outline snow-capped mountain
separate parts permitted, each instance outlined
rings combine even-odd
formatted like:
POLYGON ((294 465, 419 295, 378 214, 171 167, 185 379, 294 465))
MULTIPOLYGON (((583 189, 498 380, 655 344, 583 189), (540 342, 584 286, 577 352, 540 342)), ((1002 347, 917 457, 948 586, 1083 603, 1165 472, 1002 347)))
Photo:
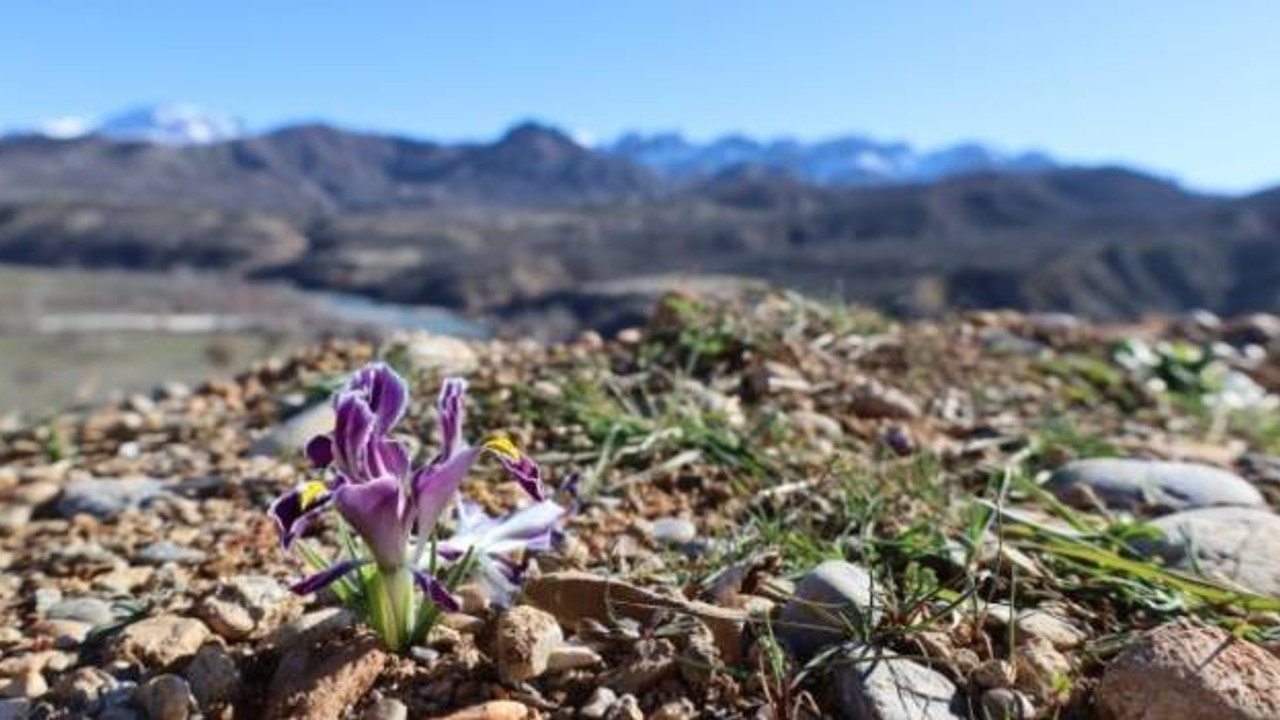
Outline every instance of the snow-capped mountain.
POLYGON ((200 145, 236 138, 244 134, 245 128, 242 122, 228 114, 209 110, 192 103, 181 102, 135 107, 100 119, 81 116, 67 116, 45 122, 35 128, 34 133, 56 139, 68 139, 90 135, 98 135, 115 139, 170 145, 200 145))
POLYGON ((740 135, 727 135, 705 143, 689 141, 678 133, 639 134, 630 133, 598 149, 632 160, 677 181, 711 177, 739 166, 758 166, 787 173, 810 182, 829 185, 865 185, 924 182, 977 171, 1030 172, 1049 169, 1058 165, 1051 157, 1039 152, 1010 153, 975 143, 967 143, 931 150, 920 151, 904 143, 884 142, 853 135, 808 143, 788 138, 763 141, 740 135))

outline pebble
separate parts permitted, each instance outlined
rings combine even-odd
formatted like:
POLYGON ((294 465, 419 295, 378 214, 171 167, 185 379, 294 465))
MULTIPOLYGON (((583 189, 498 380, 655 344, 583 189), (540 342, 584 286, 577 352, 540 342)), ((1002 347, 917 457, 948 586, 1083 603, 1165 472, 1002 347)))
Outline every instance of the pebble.
POLYGON ((858 417, 872 419, 890 419, 905 420, 919 417, 921 411, 915 400, 900 390, 872 381, 861 383, 853 392, 851 399, 851 408, 858 417))
POLYGON ((797 586, 794 596, 787 601, 773 630, 780 641, 794 654, 803 659, 807 659, 828 645, 851 639, 848 627, 842 622, 842 618, 856 628, 879 620, 879 604, 873 594, 874 581, 867 569, 841 560, 830 560, 822 563, 807 574, 797 586))
POLYGON ((140 562, 150 565, 161 565, 172 562, 181 565, 192 565, 202 563, 207 555, 202 551, 182 546, 167 540, 163 540, 150 544, 138 552, 135 557, 140 562))
POLYGON ((617 701, 617 694, 611 689, 604 686, 598 686, 588 700, 578 711, 581 716, 590 720, 603 720, 610 708, 617 701))
POLYGON ((50 608, 62 601, 63 597, 62 593, 59 589, 51 587, 44 587, 36 589, 33 593, 33 602, 34 608, 37 614, 46 614, 50 608))
POLYGON ((137 477, 113 479, 87 479, 75 480, 67 484, 56 504, 57 514, 68 518, 81 513, 91 515, 103 520, 109 520, 128 510, 137 509, 161 494, 163 485, 155 479, 137 477))
POLYGON ((241 674, 235 662, 221 645, 214 643, 206 643, 197 653, 187 668, 186 676, 199 707, 206 712, 221 705, 233 703, 237 699, 241 684, 241 674))
POLYGON ((125 627, 113 642, 111 655, 116 659, 135 660, 153 667, 166 667, 180 660, 193 656, 210 634, 208 627, 199 620, 173 615, 163 615, 145 619, 125 627))
POLYGON ((21 674, 13 678, 0 689, 0 697, 13 698, 26 698, 31 699, 39 697, 45 694, 49 688, 48 684, 41 672, 35 668, 31 668, 21 674))
POLYGON ((31 702, 25 698, 9 698, 11 699, 0 700, 0 720, 23 720, 28 717, 31 707, 31 702))
POLYGON ((607 720, 646 720, 638 700, 633 694, 624 694, 612 705, 606 716, 607 720))
POLYGON ((984 692, 981 698, 981 706, 984 720, 1031 720, 1035 715, 1035 708, 1030 699, 1018 691, 1005 688, 996 688, 984 692))
POLYGON ((546 666, 548 672, 558 672, 595 666, 603 662, 602 657, 592 648, 581 645, 564 644, 552 649, 547 657, 546 666))
POLYGON ((1015 654, 1014 666, 1016 671, 1017 687, 1043 700, 1055 698, 1065 681, 1069 681, 1072 670, 1071 662, 1049 642, 1039 638, 1029 638, 1018 647, 1015 654))
POLYGON ((84 643, 94 626, 88 623, 72 620, 43 620, 32 626, 32 630, 39 634, 52 637, 56 647, 66 649, 75 648, 84 643))
POLYGON ((1190 463, 1117 458, 1097 458, 1072 462, 1053 473, 1045 487, 1064 501, 1089 510, 1092 497, 1097 497, 1109 508, 1136 512, 1143 511, 1158 513, 1221 505, 1244 506, 1266 505, 1260 490, 1232 472, 1209 466, 1190 463))
POLYGON ((1222 507, 1186 511, 1158 518, 1150 523, 1165 533, 1165 541, 1141 545, 1149 552, 1162 556, 1175 567, 1229 581, 1261 594, 1280 597, 1280 516, 1263 509, 1222 507))
POLYGON ((363 720, 408 720, 409 714, 407 706, 399 700, 392 698, 383 698, 370 706, 362 716, 363 720))
POLYGON ((170 674, 163 674, 152 678, 137 688, 134 695, 135 702, 143 708, 150 720, 185 720, 189 717, 194 700, 189 683, 180 676, 170 674))
POLYGON ((519 702, 508 700, 494 700, 459 710, 444 716, 440 716, 437 720, 530 720, 536 716, 529 707, 519 702))
POLYGON ((688 698, 681 698, 681 699, 668 702, 662 705, 649 716, 647 720, 690 720, 697 717, 697 710, 688 698))
POLYGON ((49 607, 45 614, 49 619, 72 620, 87 623, 91 625, 106 625, 112 623, 115 618, 114 613, 109 603, 101 599, 93 597, 78 597, 61 600, 49 607))
POLYGON ((673 517, 663 517, 650 522, 649 533, 655 542, 671 545, 679 545, 691 542, 697 537, 697 529, 693 522, 686 519, 673 517))
POLYGON ((520 683, 537 677, 547 671, 552 651, 563 644, 563 634, 555 616, 531 606, 523 605, 514 607, 499 618, 496 631, 496 661, 500 678, 506 683, 520 683))
POLYGON ((323 720, 340 717, 372 687, 388 661, 388 656, 371 634, 347 634, 343 636, 329 636, 314 643, 299 644, 282 657, 269 684, 263 717, 270 719, 323 720))
POLYGON ((271 457, 301 453, 304 447, 314 436, 331 432, 335 423, 335 415, 331 403, 325 401, 317 403, 298 412, 253 443, 247 452, 250 456, 271 457))
POLYGON ((942 674, 914 661, 864 646, 851 651, 846 661, 837 666, 835 678, 842 717, 882 720, 958 720, 967 717, 965 700, 951 681, 942 674))
POLYGON ((216 634, 230 641, 236 641, 248 638, 256 627, 256 623, 248 610, 241 606, 232 602, 213 597, 207 599, 201 604, 200 616, 216 634))
POLYGON ((1106 669, 1096 692, 1096 704, 1100 713, 1111 720, 1147 720, 1151 718, 1212 718, 1226 720, 1249 720, 1280 717, 1280 660, 1252 643, 1237 640, 1221 628, 1200 626, 1184 620, 1163 625, 1145 634, 1116 657, 1106 669))
POLYGON ((103 696, 119 688, 120 683, 108 673, 96 667, 84 667, 61 677, 53 688, 52 698, 55 702, 71 711, 80 711, 84 714, 88 715, 101 709, 103 696))
POLYGON ((465 375, 474 372, 479 366, 479 358, 473 348, 466 342, 457 338, 425 332, 404 332, 398 334, 388 342, 388 357, 402 356, 415 373, 437 373, 441 375, 465 375))

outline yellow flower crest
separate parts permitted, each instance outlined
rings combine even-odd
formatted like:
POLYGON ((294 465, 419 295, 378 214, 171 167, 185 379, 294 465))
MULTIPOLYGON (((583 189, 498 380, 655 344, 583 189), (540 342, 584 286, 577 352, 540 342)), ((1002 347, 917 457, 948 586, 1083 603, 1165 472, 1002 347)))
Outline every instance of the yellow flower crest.
POLYGON ((509 460, 514 461, 518 461, 521 456, 520 451, 507 435, 500 433, 495 433, 484 440, 481 446, 485 449, 509 460))

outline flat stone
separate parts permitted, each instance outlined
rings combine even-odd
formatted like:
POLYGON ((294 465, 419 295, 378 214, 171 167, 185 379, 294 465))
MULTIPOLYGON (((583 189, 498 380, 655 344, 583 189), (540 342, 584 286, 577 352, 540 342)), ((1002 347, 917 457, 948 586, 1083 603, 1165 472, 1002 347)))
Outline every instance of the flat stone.
POLYGON ((115 618, 111 605, 104 600, 93 597, 76 597, 62 600, 49 607, 45 614, 49 619, 72 620, 87 623, 91 625, 106 625, 112 623, 115 618))
POLYGON ((697 529, 693 522, 686 519, 673 517, 667 517, 654 520, 650 523, 649 534, 656 542, 664 544, 679 545, 693 541, 697 535, 697 529))
POLYGON ((587 646, 570 644, 563 644, 552 649, 548 655, 546 663, 546 669, 551 672, 557 672, 596 666, 604 661, 595 650, 587 646))
POLYGON ((915 400, 900 390, 872 381, 861 383, 853 392, 851 399, 851 408, 857 416, 870 419, 893 419, 904 420, 918 417, 921 413, 919 406, 915 400))
POLYGON ((233 602, 213 597, 205 600, 200 607, 200 616, 209 626, 216 633, 227 640, 236 641, 244 639, 250 636, 256 626, 256 622, 247 609, 233 602))
POLYGON ((383 698, 369 707, 362 715, 363 720, 408 720, 409 714, 408 708, 402 701, 392 698, 383 698))
POLYGON ((1029 698, 1018 691, 1005 688, 996 688, 984 692, 981 698, 981 704, 983 720, 1031 720, 1035 715, 1035 707, 1029 698))
POLYGON ((106 520, 112 519, 124 511, 141 507, 163 492, 161 482, 148 478, 137 477, 113 479, 81 479, 68 483, 56 503, 57 513, 63 517, 71 517, 79 513, 87 514, 106 520))
POLYGON ((333 431, 335 421, 335 414, 331 403, 323 400, 298 412, 260 438, 251 445, 248 452, 250 456, 264 456, 271 457, 301 453, 304 447, 315 436, 333 431))
POLYGON ((841 717, 875 720, 960 720, 967 717, 965 699, 947 677, 917 662, 865 646, 853 650, 840 664, 835 672, 841 717))
POLYGON ((161 565, 172 562, 182 565, 192 565, 202 563, 207 555, 202 551, 182 546, 167 540, 155 542, 145 547, 137 553, 136 558, 139 562, 150 565, 161 565))
POLYGON ((324 720, 341 717, 371 689, 388 661, 388 655, 381 648, 376 638, 366 633, 345 633, 322 638, 315 642, 296 646, 282 658, 270 682, 263 715, 266 719, 324 720))
POLYGON ((1214 506, 1265 506, 1265 499, 1257 488, 1234 473, 1214 467, 1190 463, 1117 458, 1100 458, 1072 462, 1056 471, 1046 484, 1046 488, 1067 503, 1088 509, 1094 496, 1108 508, 1138 512, 1158 513, 1214 506))
POLYGON ((590 720, 603 720, 611 706, 617 701, 617 695, 613 690, 604 686, 598 686, 588 700, 578 711, 581 716, 590 720))
POLYGON ((426 332, 407 331, 398 334, 389 341, 387 348, 387 357, 395 359, 403 359, 412 371, 419 373, 436 373, 442 375, 464 375, 474 372, 479 366, 479 357, 469 344, 458 338, 426 332))
POLYGON ((1165 533, 1164 542, 1140 545, 1146 550, 1163 557, 1175 567, 1231 582, 1260 594, 1280 596, 1280 515, 1261 509, 1237 507, 1221 507, 1186 511, 1154 519, 1151 524, 1165 533))
POLYGON ((165 667, 195 654, 210 634, 208 627, 199 620, 173 615, 163 615, 145 619, 124 628, 116 638, 111 647, 112 658, 138 661, 153 667, 165 667))
POLYGON ((1154 718, 1183 718, 1187 720, 1260 720, 1280 717, 1280 660, 1256 645, 1234 638, 1221 628, 1197 626, 1186 620, 1161 626, 1142 636, 1112 661, 1105 671, 1096 692, 1096 704, 1101 715, 1112 720, 1150 720, 1154 718))
POLYGON ((462 709, 446 715, 438 717, 437 720, 530 720, 537 716, 529 707, 519 702, 510 700, 495 700, 462 709))
POLYGON ((563 644, 563 633, 554 615, 531 606, 522 605, 514 607, 499 618, 496 631, 496 664, 502 681, 515 684, 537 677, 547 671, 551 652, 563 644))
POLYGON ((874 591, 874 580, 869 571, 857 565, 839 560, 829 560, 816 567, 800 581, 792 598, 787 601, 773 630, 778 639, 794 654, 802 659, 807 659, 826 646, 858 638, 858 630, 879 620, 880 610, 874 591))

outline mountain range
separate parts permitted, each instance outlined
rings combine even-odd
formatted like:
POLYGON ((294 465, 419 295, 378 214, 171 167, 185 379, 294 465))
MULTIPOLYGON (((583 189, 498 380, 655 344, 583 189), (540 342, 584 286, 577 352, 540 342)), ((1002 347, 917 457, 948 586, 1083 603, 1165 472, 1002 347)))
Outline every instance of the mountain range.
MULTIPOLYGON (((948 157, 986 157, 974 149, 929 156, 886 150, 914 180, 862 180, 831 170, 820 183, 778 161, 750 160, 722 149, 713 163, 674 137, 656 143, 637 137, 602 148, 586 148, 555 128, 526 122, 491 142, 446 144, 310 124, 208 143, 165 143, 90 134, 63 140, 25 133, 0 140, 0 262, 158 270, 186 266, 358 293, 389 301, 443 305, 549 335, 587 325, 608 329, 638 321, 639 309, 662 284, 635 281, 674 273, 757 278, 825 295, 837 294, 905 313, 936 313, 959 307, 1008 307, 1079 312, 1107 319, 1202 308, 1228 313, 1280 308, 1280 189, 1239 198, 1202 195, 1130 168, 1061 166, 1036 156, 1002 156, 1004 165, 950 174, 948 157), (637 156, 663 145, 673 149, 664 165, 637 156)), ((772 157, 804 158, 785 144, 743 142, 736 145, 772 157)))

